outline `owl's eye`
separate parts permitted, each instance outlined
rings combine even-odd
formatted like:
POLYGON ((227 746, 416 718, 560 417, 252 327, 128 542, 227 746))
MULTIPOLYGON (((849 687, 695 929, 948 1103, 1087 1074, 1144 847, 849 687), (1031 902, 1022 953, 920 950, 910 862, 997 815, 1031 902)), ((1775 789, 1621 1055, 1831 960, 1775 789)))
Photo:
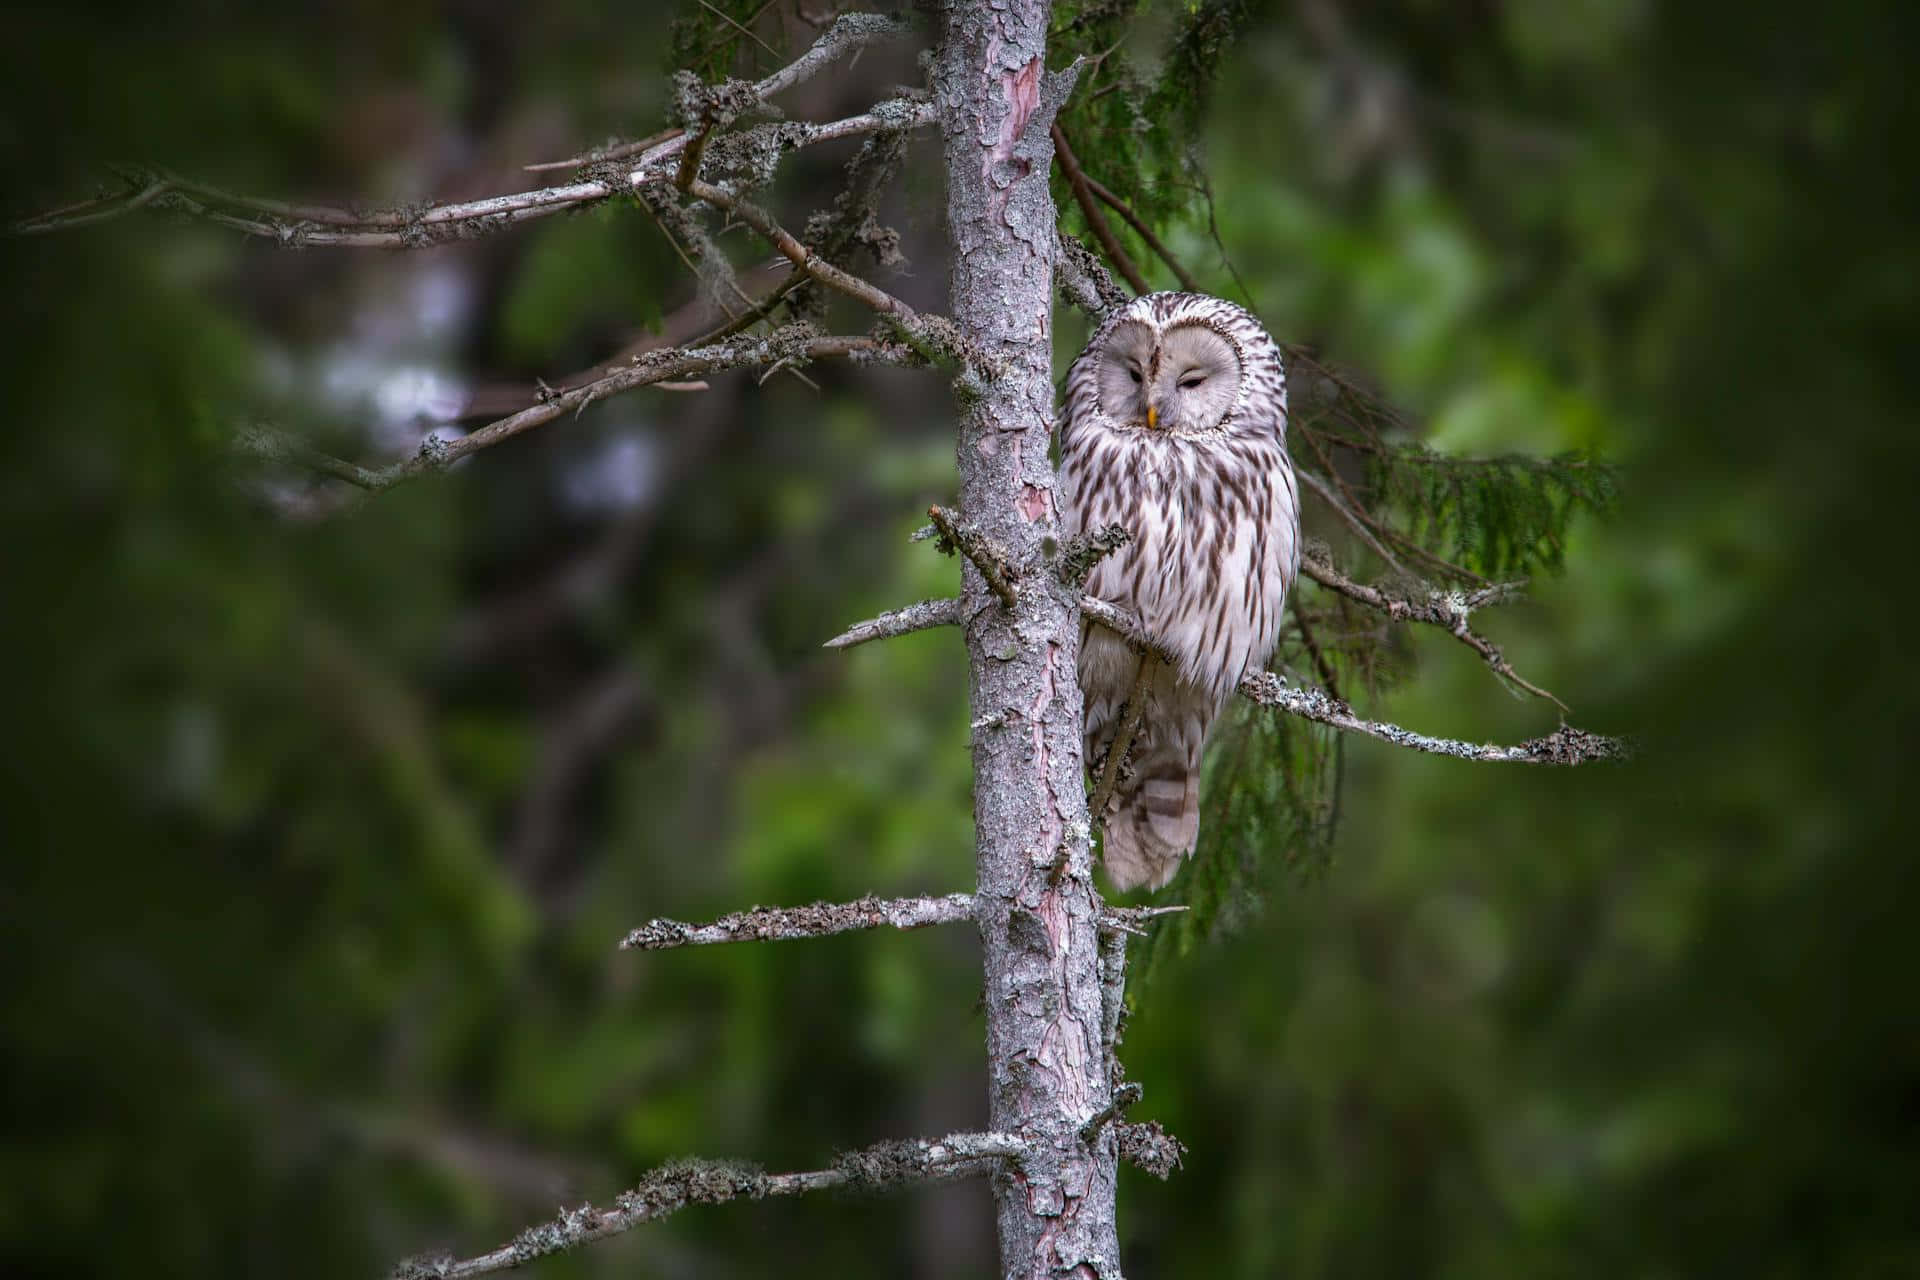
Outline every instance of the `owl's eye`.
POLYGON ((1188 390, 1196 388, 1204 383, 1206 379, 1204 376, 1195 376, 1183 379, 1177 384, 1180 389, 1188 390))
POLYGON ((1137 385, 1141 383, 1142 379, 1139 371, 1133 368, 1129 368, 1128 373, 1133 383, 1137 385))

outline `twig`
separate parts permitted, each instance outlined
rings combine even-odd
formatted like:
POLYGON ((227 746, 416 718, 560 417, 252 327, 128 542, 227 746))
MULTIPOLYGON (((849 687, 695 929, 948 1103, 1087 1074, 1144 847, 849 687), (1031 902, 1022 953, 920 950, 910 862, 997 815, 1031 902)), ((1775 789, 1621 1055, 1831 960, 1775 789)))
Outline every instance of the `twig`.
POLYGON ((1127 1082, 1114 1089, 1107 1104, 1081 1125, 1079 1133, 1083 1142, 1091 1143, 1098 1137, 1101 1130, 1113 1119, 1122 1114, 1143 1096, 1143 1088, 1139 1083, 1127 1082))
POLYGON ((254 425, 240 429, 235 440, 235 447, 258 458, 273 461, 289 461, 364 490, 373 491, 381 487, 379 473, 316 449, 295 438, 263 425, 254 425))
POLYGON ((949 326, 937 327, 900 300, 879 287, 828 262, 779 226, 767 212, 730 192, 694 177, 680 185, 692 196, 725 210, 752 228, 812 279, 867 305, 892 323, 907 342, 932 361, 942 358, 966 363, 949 326))
POLYGON ((939 549, 948 555, 957 550, 974 563, 989 586, 1009 610, 1017 606, 1017 597, 1011 581, 1012 571, 998 551, 970 526, 959 522, 951 513, 936 505, 928 509, 929 517, 940 531, 939 549))
POLYGON ((959 892, 939 897, 884 899, 869 896, 849 903, 819 903, 799 908, 759 908, 727 915, 709 924, 696 925, 658 918, 630 932, 619 945, 623 949, 651 951, 694 945, 707 945, 744 941, 779 940, 829 936, 850 931, 886 927, 903 930, 968 921, 973 918, 973 897, 959 892))
POLYGON ((114 219, 143 207, 166 192, 168 188, 164 181, 151 180, 138 190, 67 206, 21 221, 12 229, 16 235, 29 235, 94 224, 114 219))
POLYGON ((945 625, 957 625, 960 620, 961 601, 955 597, 929 600, 882 614, 877 617, 857 624, 824 643, 823 647, 834 649, 848 648, 879 639, 898 636, 945 625))
POLYGON ((1192 292, 1204 292, 1198 282, 1143 219, 1126 203, 1092 176, 1083 174, 1086 185, 1093 194, 1120 214, 1156 255, 1169 267, 1185 289, 1192 292))
POLYGON ((561 1212, 555 1220, 527 1230, 499 1249, 468 1259, 433 1258, 409 1259, 394 1270, 394 1280, 450 1280, 518 1268, 536 1260, 655 1221, 691 1205, 795 1195, 843 1187, 880 1188, 978 1174, 1003 1161, 1020 1159, 1029 1150, 1025 1141, 1009 1133, 957 1133, 941 1139, 886 1142, 839 1156, 828 1170, 769 1175, 750 1165, 690 1159, 663 1166, 617 1197, 610 1207, 583 1206, 561 1212))
POLYGON ((1056 122, 1051 128, 1056 157, 1092 232, 1113 264, 1138 295, 1150 292, 1150 287, 1122 246, 1100 209, 1062 129, 1056 122))
POLYGON ((1314 664, 1315 670, 1324 688, 1336 698, 1341 697, 1334 671, 1329 660, 1318 643, 1308 618, 1305 608, 1301 605, 1299 592, 1289 593, 1287 602, 1303 643, 1314 664))
POLYGON ((699 0, 701 6, 730 26, 754 41, 770 54, 777 58, 779 53, 755 32, 712 4, 709 0, 699 0))
POLYGON ((1355 533, 1361 540, 1393 570, 1405 577, 1412 577, 1401 563, 1378 539, 1363 518, 1347 506, 1321 476, 1304 469, 1296 469, 1295 473, 1299 481, 1314 491, 1355 533))
POLYGON ((1123 926, 1136 929, 1146 922, 1166 916, 1186 912, 1190 908, 1183 904, 1169 904, 1165 905, 1128 907, 1109 907, 1102 913, 1101 924, 1104 929, 1117 929, 1123 926))
POLYGON ((1398 620, 1416 622, 1441 628, 1477 653, 1496 674, 1529 693, 1554 703, 1564 714, 1569 708, 1550 692, 1527 681, 1516 672, 1498 647, 1469 628, 1468 621, 1472 609, 1517 595, 1525 583, 1499 583, 1471 594, 1431 592, 1424 603, 1392 596, 1372 586, 1353 581, 1326 560, 1312 554, 1302 557, 1301 573, 1325 587, 1398 620))
POLYGON ((637 140, 616 144, 562 160, 535 163, 522 166, 524 172, 541 172, 582 167, 589 164, 611 161, 644 152, 650 148, 679 136, 685 131, 677 126, 637 140))

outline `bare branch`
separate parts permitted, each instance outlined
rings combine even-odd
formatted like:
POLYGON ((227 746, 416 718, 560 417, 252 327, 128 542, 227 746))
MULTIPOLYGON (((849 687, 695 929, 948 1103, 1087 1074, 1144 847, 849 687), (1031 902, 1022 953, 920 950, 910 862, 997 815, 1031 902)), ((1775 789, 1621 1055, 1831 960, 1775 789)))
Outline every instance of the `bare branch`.
POLYGON ((849 903, 819 903, 797 908, 757 908, 727 915, 709 924, 694 925, 658 918, 630 932, 620 944, 622 949, 653 951, 685 946, 738 942, 823 937, 856 930, 886 927, 905 930, 972 920, 973 897, 957 893, 938 897, 883 899, 870 896, 849 903))
POLYGON ((111 220, 143 207, 168 191, 167 183, 157 180, 150 180, 128 191, 66 206, 21 221, 12 228, 14 234, 24 236, 89 225, 111 220))
POLYGON ((848 648, 874 640, 898 636, 945 625, 957 625, 960 620, 961 601, 955 597, 923 601, 857 624, 824 643, 823 647, 838 649, 848 648))
POLYGON ((1056 121, 1052 128, 1055 155, 1092 232, 1115 267, 1138 295, 1150 292, 1150 286, 1126 252, 1099 207, 1064 133, 1056 121))
POLYGON ((527 1230, 506 1245, 485 1254, 461 1260, 434 1258, 406 1260, 394 1271, 394 1280, 450 1280, 508 1270, 660 1219, 691 1205, 794 1195, 837 1188, 884 1188, 982 1173, 1001 1162, 1020 1159, 1028 1151, 1025 1141, 1011 1134, 988 1132, 953 1134, 941 1139, 886 1142, 839 1156, 830 1169, 772 1175, 748 1165, 702 1160, 680 1161, 655 1170, 605 1208, 589 1205, 561 1212, 555 1220, 527 1230))
POLYGON ((1002 555, 974 528, 957 520, 953 514, 938 506, 928 508, 929 517, 940 532, 939 549, 950 556, 957 550, 974 563, 994 593, 1009 610, 1016 606, 1017 598, 1011 581, 1013 573, 1002 555))
POLYGON ((1525 582, 1501 583, 1471 593, 1430 591, 1424 603, 1389 594, 1376 587, 1351 580, 1324 557, 1310 552, 1301 561, 1301 573, 1325 587, 1398 620, 1416 622, 1441 628, 1480 655, 1494 673, 1533 695, 1551 701, 1565 713, 1568 709, 1558 697, 1520 677, 1498 647, 1469 628, 1468 621, 1472 609, 1513 597, 1524 588, 1525 582))

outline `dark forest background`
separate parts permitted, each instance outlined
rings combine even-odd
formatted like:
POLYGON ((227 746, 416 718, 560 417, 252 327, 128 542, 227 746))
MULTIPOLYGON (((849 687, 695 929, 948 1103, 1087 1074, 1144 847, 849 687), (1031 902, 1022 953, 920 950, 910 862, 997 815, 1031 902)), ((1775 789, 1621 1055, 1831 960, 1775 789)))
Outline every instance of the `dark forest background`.
MULTIPOLYGON (((421 1251, 473 1252, 682 1153, 813 1169, 852 1144, 980 1126, 985 1110, 976 954, 964 929, 636 956, 612 948, 640 920, 874 893, 948 892, 971 883, 963 651, 939 632, 835 656, 817 646, 851 620, 950 588, 955 568, 906 536, 954 486, 948 393, 932 375, 833 368, 624 396, 333 520, 313 519, 314 483, 235 457, 235 424, 269 418, 352 456, 379 460, 522 403, 536 379, 593 367, 647 332, 692 333, 709 305, 643 210, 625 203, 422 254, 280 249, 163 215, 3 241, 7 424, 0 441, 3 582, 0 1257, 56 1274, 368 1274, 421 1251)), ((1619 503, 1567 530, 1560 573, 1478 623, 1589 728, 1637 737, 1635 763, 1560 772, 1453 762, 1347 743, 1331 850, 1308 858, 1279 838, 1230 912, 1156 952, 1136 987, 1126 1061, 1189 1159, 1165 1186, 1128 1172, 1120 1216, 1133 1276, 1920 1276, 1920 999, 1916 999, 1912 492, 1917 466, 1914 6, 1323 0, 1252 5, 1180 145, 1202 163, 1212 189, 1155 192, 1171 243, 1211 290, 1251 300, 1273 332, 1367 374, 1433 449, 1471 456, 1593 450, 1621 464, 1619 503)), ((774 54, 631 5, 21 6, 0 56, 0 153, 8 218, 87 196, 115 161, 147 161, 261 193, 374 202, 458 198, 525 186, 520 166, 659 128, 672 61, 764 74, 774 54)), ((974 1183, 879 1199, 827 1198, 702 1209, 543 1267, 542 1274, 986 1276, 994 1271, 987 1190, 974 1183)), ((1551 707, 1510 697, 1462 647, 1395 630, 1412 678, 1346 692, 1375 713, 1433 733, 1515 742, 1553 727, 1551 707)), ((919 141, 888 211, 912 266, 889 287, 937 310, 945 281, 937 152, 919 141)), ((820 120, 920 77, 902 52, 812 84, 788 105, 820 120)), ((777 203, 797 212, 831 201, 843 150, 792 160, 777 203)), ((812 4, 727 5, 778 50, 804 46, 812 4)), ((1149 68, 1190 5, 1145 6, 1127 50, 1149 68)), ((1062 361, 1085 332, 1062 311, 1062 361)))

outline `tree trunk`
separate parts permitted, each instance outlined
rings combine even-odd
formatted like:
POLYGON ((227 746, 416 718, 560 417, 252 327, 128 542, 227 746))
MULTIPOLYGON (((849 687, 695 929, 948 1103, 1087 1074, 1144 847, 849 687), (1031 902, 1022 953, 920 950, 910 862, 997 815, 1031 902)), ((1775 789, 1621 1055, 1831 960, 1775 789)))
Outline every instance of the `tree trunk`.
POLYGON ((1099 966, 1100 899, 1093 886, 1082 758, 1077 608, 1044 563, 1059 535, 1049 448, 1053 414, 1051 316, 1056 217, 1048 186, 1051 120, 1074 75, 1047 76, 1043 62, 1050 6, 1040 0, 949 0, 933 84, 945 135, 953 320, 994 369, 986 379, 961 385, 958 459, 962 515, 1018 572, 1017 605, 1007 608, 971 564, 964 564, 963 618, 970 665, 979 924, 983 938, 991 1126, 1028 1137, 1033 1154, 996 1181, 1002 1272, 1006 1277, 1118 1277, 1114 1145, 1110 1126, 1086 1142, 1079 1127, 1108 1103, 1099 966))

